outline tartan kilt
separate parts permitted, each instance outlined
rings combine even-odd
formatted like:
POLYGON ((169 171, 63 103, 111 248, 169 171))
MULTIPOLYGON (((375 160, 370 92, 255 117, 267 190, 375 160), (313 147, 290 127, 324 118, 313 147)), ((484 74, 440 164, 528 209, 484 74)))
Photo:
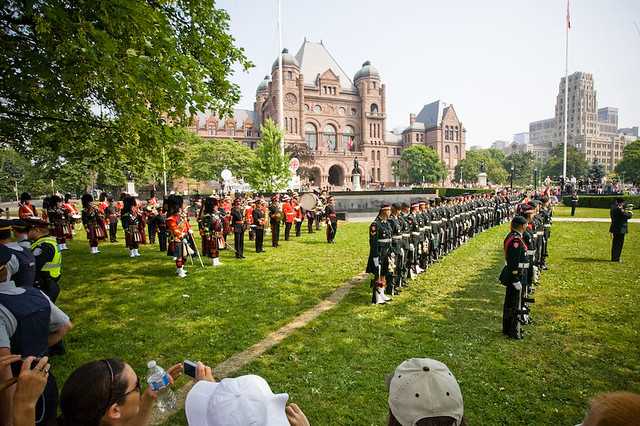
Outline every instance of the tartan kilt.
POLYGON ((135 245, 136 243, 140 244, 142 240, 142 236, 139 231, 136 225, 129 227, 125 232, 125 242, 127 247, 131 247, 135 245))
POLYGON ((213 258, 219 257, 219 253, 218 240, 216 236, 206 235, 202 237, 202 251, 203 255, 208 257, 213 258))
POLYGON ((61 223, 55 223, 51 228, 51 233, 54 237, 59 238, 65 238, 66 234, 64 225, 61 223))
POLYGON ((103 228, 99 225, 89 225, 87 228, 87 240, 91 241, 94 240, 99 240, 104 238, 105 234, 103 228))
POLYGON ((100 240, 105 240, 107 236, 107 232, 105 224, 102 220, 97 226, 97 238, 100 240))

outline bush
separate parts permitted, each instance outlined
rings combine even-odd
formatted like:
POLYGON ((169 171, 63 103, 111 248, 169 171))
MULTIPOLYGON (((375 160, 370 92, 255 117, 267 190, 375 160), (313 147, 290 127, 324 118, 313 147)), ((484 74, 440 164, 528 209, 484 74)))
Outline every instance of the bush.
POLYGON ((490 189, 468 188, 437 188, 438 195, 442 197, 453 197, 468 194, 477 195, 475 194, 493 193, 494 191, 490 189))
MULTIPOLYGON (((578 203, 578 207, 603 208, 610 208, 615 199, 621 196, 579 196, 578 203)), ((640 196, 631 196, 627 195, 622 197, 626 203, 631 203, 635 206, 640 206, 640 196)), ((562 201, 565 206, 571 206, 571 196, 563 196, 562 201)))

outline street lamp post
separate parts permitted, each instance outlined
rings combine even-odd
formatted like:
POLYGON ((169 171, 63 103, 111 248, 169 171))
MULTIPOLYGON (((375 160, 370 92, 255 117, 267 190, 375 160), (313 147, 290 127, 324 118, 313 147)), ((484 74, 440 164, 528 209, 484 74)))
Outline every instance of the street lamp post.
POLYGON ((538 192, 537 191, 538 177, 538 169, 536 168, 534 168, 534 191, 538 192))
POLYGON ((514 173, 515 169, 513 165, 512 165, 510 169, 510 186, 511 192, 513 189, 513 185, 514 173))

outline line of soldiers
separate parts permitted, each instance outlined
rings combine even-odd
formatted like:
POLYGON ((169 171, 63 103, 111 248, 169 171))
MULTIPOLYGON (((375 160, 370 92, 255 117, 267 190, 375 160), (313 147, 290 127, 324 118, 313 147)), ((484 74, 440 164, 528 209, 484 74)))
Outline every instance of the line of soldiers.
POLYGON ((376 304, 384 304, 408 285, 409 280, 423 272, 432 264, 480 232, 502 223, 512 217, 519 199, 517 195, 509 195, 504 191, 494 197, 490 194, 472 195, 417 201, 410 205, 406 203, 401 204, 383 205, 378 215, 369 228, 370 251, 366 272, 373 274, 371 303, 376 304))
POLYGON ((517 215, 511 220, 511 230, 505 239, 503 244, 505 257, 505 264, 498 279, 506 288, 503 309, 503 333, 511 338, 522 339, 522 326, 531 323, 530 309, 535 300, 531 297, 537 284, 539 284, 541 271, 547 270, 548 244, 551 234, 553 211, 548 196, 537 198, 525 198, 522 203, 518 205, 516 211, 517 215))

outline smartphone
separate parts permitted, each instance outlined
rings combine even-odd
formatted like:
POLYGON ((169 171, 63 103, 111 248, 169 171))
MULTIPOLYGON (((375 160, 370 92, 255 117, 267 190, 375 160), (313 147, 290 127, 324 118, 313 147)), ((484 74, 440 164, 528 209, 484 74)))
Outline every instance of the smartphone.
POLYGON ((193 378, 196 378, 196 368, 197 364, 193 361, 185 360, 183 363, 183 368, 184 374, 185 374, 193 378))

